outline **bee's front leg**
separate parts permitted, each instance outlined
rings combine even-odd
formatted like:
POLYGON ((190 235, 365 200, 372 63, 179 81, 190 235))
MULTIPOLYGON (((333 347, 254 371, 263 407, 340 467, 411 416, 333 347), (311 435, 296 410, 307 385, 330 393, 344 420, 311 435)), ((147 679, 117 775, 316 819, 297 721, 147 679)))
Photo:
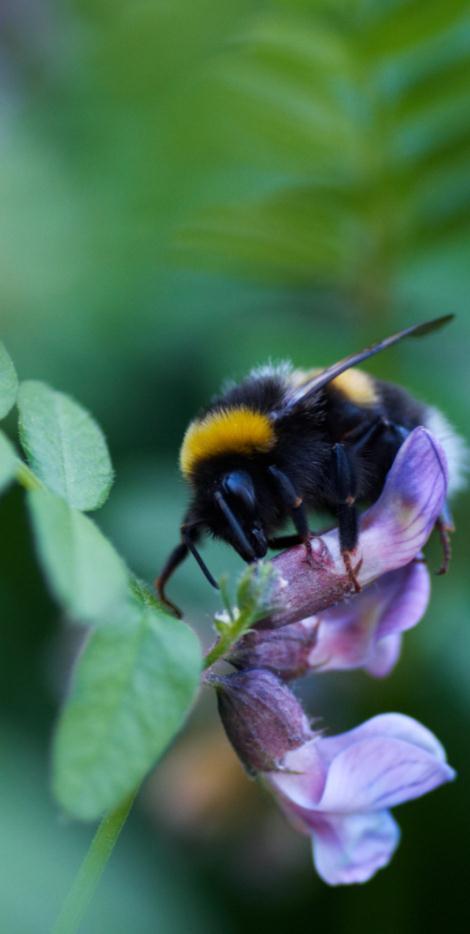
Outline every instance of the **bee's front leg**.
POLYGON ((283 540, 283 544, 293 545, 300 543, 305 544, 307 562, 313 566, 314 558, 311 543, 312 534, 309 529, 307 511, 302 498, 298 493, 289 477, 275 465, 271 465, 268 469, 269 473, 276 485, 278 493, 292 520, 297 532, 295 536, 284 536, 279 539, 272 539, 269 543, 270 547, 276 547, 275 542, 283 540))

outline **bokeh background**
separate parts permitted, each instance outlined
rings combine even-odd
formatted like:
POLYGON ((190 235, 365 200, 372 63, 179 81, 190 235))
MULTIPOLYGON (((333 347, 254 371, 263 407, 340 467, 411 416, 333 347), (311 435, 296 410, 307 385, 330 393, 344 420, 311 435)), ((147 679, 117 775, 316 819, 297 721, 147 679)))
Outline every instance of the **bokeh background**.
MULTIPOLYGON (((151 0, 3 0, 0 13, 0 331, 23 377, 41 378, 74 395, 92 410, 107 433, 117 473, 115 488, 98 519, 136 572, 150 581, 175 542, 186 493, 177 471, 178 446, 188 420, 228 376, 235 378, 265 359, 291 358, 300 366, 327 363, 409 323, 452 311, 459 316, 451 328, 421 342, 408 342, 369 363, 371 372, 402 382, 422 398, 442 407, 468 437, 470 308, 470 24, 466 0, 151 0)), ((467 931, 470 827, 469 506, 463 495, 455 508, 458 528, 451 574, 434 582, 432 605, 424 621, 406 637, 403 658, 390 680, 376 683, 362 673, 322 676, 301 686, 311 710, 333 729, 346 729, 381 711, 398 710, 419 718, 439 735, 460 775, 457 783, 398 810, 404 840, 391 866, 365 887, 330 890, 314 876, 307 841, 295 835, 237 763, 218 727, 212 696, 204 696, 187 729, 145 786, 82 929, 89 934, 162 934, 307 930, 400 932, 467 931)), ((13 934, 37 934, 50 928, 93 830, 68 822, 49 795, 49 740, 80 634, 59 617, 37 570, 21 494, 13 489, 0 503, 2 530, 0 707, 0 930, 13 934)), ((207 643, 217 598, 190 562, 173 579, 171 591, 207 643)), ((236 573, 240 565, 225 547, 209 545, 205 553, 213 571, 236 573)))

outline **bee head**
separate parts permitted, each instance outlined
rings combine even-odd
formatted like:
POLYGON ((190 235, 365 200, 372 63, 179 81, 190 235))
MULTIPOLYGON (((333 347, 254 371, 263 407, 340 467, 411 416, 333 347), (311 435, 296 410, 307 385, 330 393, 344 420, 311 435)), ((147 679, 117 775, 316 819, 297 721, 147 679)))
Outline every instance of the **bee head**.
POLYGON ((225 538, 245 561, 249 562, 264 557, 267 551, 268 543, 263 526, 259 518, 256 492, 252 477, 246 470, 234 470, 225 474, 215 492, 214 497, 217 506, 223 518, 226 529, 225 538))

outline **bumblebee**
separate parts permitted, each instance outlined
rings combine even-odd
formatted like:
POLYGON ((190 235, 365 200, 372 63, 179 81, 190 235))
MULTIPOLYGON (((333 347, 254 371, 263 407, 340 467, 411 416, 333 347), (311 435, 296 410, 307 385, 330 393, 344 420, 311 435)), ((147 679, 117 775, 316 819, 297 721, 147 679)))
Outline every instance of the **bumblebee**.
MULTIPOLYGON (((206 532, 229 543, 247 563, 263 558, 267 551, 304 543, 307 559, 311 559, 309 511, 331 512, 338 524, 341 553, 354 590, 359 589, 354 567, 354 554, 358 541, 358 507, 375 501, 380 496, 387 473, 408 432, 423 424, 442 444, 448 459, 450 495, 462 485, 465 448, 462 440, 439 411, 418 401, 400 386, 379 380, 358 369, 356 365, 407 337, 421 337, 449 323, 453 314, 407 328, 322 370, 300 371, 287 364, 265 366, 252 371, 241 383, 229 385, 188 427, 180 451, 180 469, 193 494, 181 527, 181 540, 170 555, 156 583, 159 598, 178 613, 165 594, 165 583, 190 552, 212 586, 218 586, 197 549, 201 536, 206 532), (276 535, 289 518, 294 526, 295 534, 276 535)), ((445 555, 441 572, 446 571, 450 555, 449 535, 453 523, 447 507, 438 522, 445 555)))

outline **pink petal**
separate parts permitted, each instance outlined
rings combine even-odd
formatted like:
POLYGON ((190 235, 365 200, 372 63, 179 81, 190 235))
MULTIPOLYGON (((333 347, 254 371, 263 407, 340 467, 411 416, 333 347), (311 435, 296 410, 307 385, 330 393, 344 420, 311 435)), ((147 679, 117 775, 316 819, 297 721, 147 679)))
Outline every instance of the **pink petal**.
POLYGON ((415 557, 427 540, 442 509, 447 489, 447 469, 445 456, 439 444, 425 428, 419 427, 412 432, 401 447, 387 476, 383 492, 380 497, 361 519, 360 530, 360 543, 363 562, 358 578, 364 582, 374 579, 387 571, 406 565, 415 557))
POLYGON ((323 796, 318 806, 322 811, 337 813, 351 813, 364 810, 376 810, 396 805, 420 796, 455 777, 449 766, 421 747, 400 739, 384 736, 368 738, 354 744, 334 758, 330 766, 323 796))
POLYGON ((377 633, 379 638, 411 628, 418 623, 426 611, 430 596, 430 574, 425 564, 420 561, 414 561, 408 565, 387 574, 371 585, 371 590, 378 587, 382 592, 384 605, 377 633))
POLYGON ((366 882, 380 869, 388 864, 399 842, 400 832, 398 826, 387 810, 359 813, 345 816, 333 815, 324 815, 324 822, 316 822, 313 831, 313 858, 318 873, 324 881, 331 885, 349 884, 366 882))
POLYGON ((402 637, 401 633, 394 633, 378 641, 373 650, 368 662, 365 666, 365 670, 374 677, 381 678, 388 676, 395 666, 399 658, 401 650, 402 637))
POLYGON ((389 671, 398 657, 398 644, 396 640, 387 647, 388 651, 382 654, 377 651, 377 643, 382 637, 410 628, 418 623, 427 608, 430 590, 429 574, 424 564, 413 562, 408 565, 386 574, 370 585, 359 594, 340 604, 319 614, 316 641, 308 657, 309 667, 317 671, 348 669, 363 667, 383 675, 389 671))
POLYGON ((263 777, 270 788, 277 793, 290 805, 295 805, 304 808, 315 808, 321 797, 324 789, 327 772, 326 764, 319 750, 318 737, 287 753, 283 759, 283 771, 266 772, 263 777))
POLYGON ((317 739, 322 758, 331 763, 336 756, 356 743, 372 738, 390 738, 402 740, 417 746, 428 752, 442 762, 446 762, 446 754, 444 748, 432 732, 415 719, 399 713, 388 713, 375 716, 354 729, 338 735, 329 737, 321 737, 317 739))

